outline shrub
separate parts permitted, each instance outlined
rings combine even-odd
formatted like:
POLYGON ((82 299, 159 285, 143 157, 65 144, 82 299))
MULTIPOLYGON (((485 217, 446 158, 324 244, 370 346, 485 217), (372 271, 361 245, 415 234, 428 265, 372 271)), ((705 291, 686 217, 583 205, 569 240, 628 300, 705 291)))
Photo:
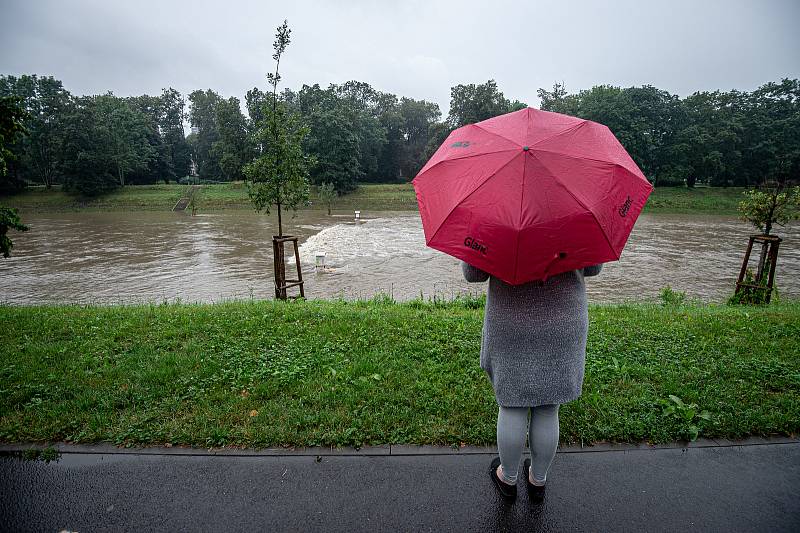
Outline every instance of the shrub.
POLYGON ((669 285, 662 288, 660 292, 660 298, 663 305, 668 306, 675 306, 684 304, 686 296, 686 293, 681 291, 674 291, 669 285))
MULTIPOLYGON (((763 305, 767 303, 767 295, 769 292, 767 285, 768 275, 765 274, 761 279, 757 281, 752 270, 748 268, 746 271, 743 283, 759 285, 759 287, 744 286, 730 297, 727 302, 728 305, 763 305)), ((777 287, 772 287, 773 297, 777 298, 777 287)), ((769 260, 765 268, 765 273, 769 273, 769 260)))

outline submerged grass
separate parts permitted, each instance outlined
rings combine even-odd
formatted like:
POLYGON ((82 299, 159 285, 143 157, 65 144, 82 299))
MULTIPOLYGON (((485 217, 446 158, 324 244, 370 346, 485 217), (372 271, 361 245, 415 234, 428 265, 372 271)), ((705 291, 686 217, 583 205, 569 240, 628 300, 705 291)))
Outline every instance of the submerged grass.
MULTIPOLYGON (((0 440, 8 442, 36 441, 109 442, 129 444, 173 443, 205 446, 350 445, 397 443, 428 444, 490 444, 495 442, 496 406, 491 387, 478 363, 482 318, 482 300, 395 303, 379 299, 367 302, 321 301, 293 302, 256 301, 195 305, 0 307, 0 440)), ((800 302, 755 308, 706 305, 608 305, 592 306, 583 396, 561 408, 561 439, 565 443, 648 440, 656 443, 701 436, 735 438, 748 435, 793 434, 800 429, 800 302)))
MULTIPOLYGON (((186 189, 184 185, 133 185, 97 198, 77 198, 64 192, 58 186, 52 189, 34 188, 19 194, 0 198, 0 203, 20 209, 25 212, 92 211, 134 211, 149 210, 170 211, 186 189)), ((695 213, 729 215, 736 214, 738 204, 742 198, 742 188, 702 188, 690 189, 679 187, 659 187, 651 194, 644 212, 657 213, 695 213)), ((332 206, 333 210, 417 210, 417 204, 413 186, 408 184, 363 184, 354 192, 334 199, 332 206)), ((203 186, 198 206, 201 212, 225 209, 252 209, 245 184, 241 182, 203 186)), ((326 209, 325 205, 318 200, 312 187, 311 203, 313 209, 326 209)))

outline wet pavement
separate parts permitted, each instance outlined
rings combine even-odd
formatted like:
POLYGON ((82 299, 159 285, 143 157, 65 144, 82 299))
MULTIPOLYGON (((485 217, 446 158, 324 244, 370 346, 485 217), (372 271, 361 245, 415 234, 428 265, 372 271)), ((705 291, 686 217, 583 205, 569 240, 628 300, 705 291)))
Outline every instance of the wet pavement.
POLYGON ((536 531, 796 531, 800 522, 800 443, 648 449, 633 449, 558 453, 548 476, 548 491, 543 503, 531 504, 521 484, 517 501, 511 505, 499 499, 487 473, 491 453, 332 455, 186 455, 63 453, 58 461, 48 463, 5 456, 0 459, 0 528, 4 531, 536 531))

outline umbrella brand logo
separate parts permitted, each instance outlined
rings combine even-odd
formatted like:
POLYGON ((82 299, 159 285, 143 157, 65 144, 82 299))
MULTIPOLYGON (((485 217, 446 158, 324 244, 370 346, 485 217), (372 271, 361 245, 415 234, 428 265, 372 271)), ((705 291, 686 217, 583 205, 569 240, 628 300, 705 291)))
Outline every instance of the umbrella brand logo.
POLYGON ((470 141, 459 141, 452 144, 451 147, 456 148, 465 148, 470 146, 470 141))
POLYGON ((488 249, 485 245, 478 242, 471 237, 466 237, 464 241, 465 246, 477 251, 484 255, 488 254, 487 253, 488 249))
POLYGON ((631 206, 632 202, 630 196, 627 196, 627 198, 623 205, 619 208, 618 212, 621 217, 625 217, 627 214, 631 206))

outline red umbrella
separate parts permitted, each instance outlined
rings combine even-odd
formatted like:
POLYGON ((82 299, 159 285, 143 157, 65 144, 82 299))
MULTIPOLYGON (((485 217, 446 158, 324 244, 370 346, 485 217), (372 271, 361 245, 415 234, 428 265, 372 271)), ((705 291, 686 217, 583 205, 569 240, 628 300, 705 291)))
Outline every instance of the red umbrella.
POLYGON ((597 123, 561 114, 526 108, 454 130, 413 180, 427 245, 467 262, 510 284, 542 279, 566 271, 618 259, 636 220, 652 190, 651 184, 607 127, 597 123))

